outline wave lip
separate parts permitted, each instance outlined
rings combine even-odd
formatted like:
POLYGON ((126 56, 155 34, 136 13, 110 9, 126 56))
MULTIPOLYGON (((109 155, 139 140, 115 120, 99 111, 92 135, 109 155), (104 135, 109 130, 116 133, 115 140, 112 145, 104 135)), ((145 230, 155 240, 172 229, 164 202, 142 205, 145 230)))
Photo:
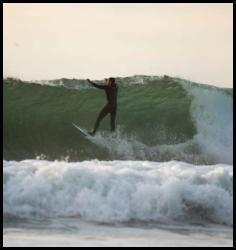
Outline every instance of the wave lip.
POLYGON ((233 214, 233 200, 232 179, 233 173, 232 166, 228 165, 196 166, 181 162, 174 161, 162 163, 143 161, 101 161, 97 160, 71 163, 60 161, 25 160, 20 162, 12 161, 4 161, 4 195, 3 204, 5 217, 13 216, 21 218, 70 217, 78 217, 89 221, 114 223, 134 221, 164 223, 202 221, 228 225, 232 226, 233 214))
POLYGON ((200 146, 202 152, 204 152, 212 158, 217 162, 223 162, 228 164, 232 164, 233 160, 233 99, 229 91, 224 90, 211 86, 206 86, 197 84, 193 84, 190 82, 181 80, 181 85, 185 88, 189 95, 193 97, 190 108, 191 114, 193 120, 197 129, 197 133, 194 137, 195 142, 200 146))

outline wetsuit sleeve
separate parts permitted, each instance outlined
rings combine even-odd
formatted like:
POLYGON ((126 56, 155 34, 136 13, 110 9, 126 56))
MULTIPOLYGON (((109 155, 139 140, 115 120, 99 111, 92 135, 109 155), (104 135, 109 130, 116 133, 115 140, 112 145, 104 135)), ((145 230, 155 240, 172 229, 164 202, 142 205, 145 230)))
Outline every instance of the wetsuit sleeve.
POLYGON ((93 82, 89 80, 88 82, 92 85, 97 88, 103 89, 107 89, 107 86, 105 85, 100 85, 96 84, 93 82))

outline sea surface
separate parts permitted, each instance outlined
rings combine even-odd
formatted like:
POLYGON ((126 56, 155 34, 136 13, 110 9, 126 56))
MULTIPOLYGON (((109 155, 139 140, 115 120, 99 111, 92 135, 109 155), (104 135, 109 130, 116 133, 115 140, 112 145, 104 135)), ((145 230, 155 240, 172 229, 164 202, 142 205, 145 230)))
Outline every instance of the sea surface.
MULTIPOLYGON (((110 120, 109 116, 103 120, 95 137, 84 137, 71 123, 76 123, 86 130, 92 129, 98 114, 106 101, 104 91, 90 86, 85 80, 69 79, 45 80, 29 82, 7 77, 3 83, 3 246, 233 246, 233 90, 216 87, 167 76, 137 76, 115 78, 119 87, 118 100, 117 129, 115 133, 110 133, 110 120)), ((99 84, 105 83, 94 80, 99 84)))

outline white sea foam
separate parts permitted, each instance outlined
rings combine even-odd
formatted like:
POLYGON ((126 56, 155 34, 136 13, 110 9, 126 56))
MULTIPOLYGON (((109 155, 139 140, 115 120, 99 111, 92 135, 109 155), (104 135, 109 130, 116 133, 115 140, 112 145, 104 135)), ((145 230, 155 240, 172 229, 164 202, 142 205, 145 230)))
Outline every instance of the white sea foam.
MULTIPOLYGON (((139 140, 135 134, 127 134, 124 129, 120 126, 118 126, 115 133, 106 132, 102 132, 98 131, 95 136, 89 139, 100 147, 103 148, 109 152, 109 155, 115 159, 118 157, 124 160, 139 160, 154 159, 158 158, 161 161, 166 161, 166 159, 175 160, 179 160, 189 162, 193 162, 197 163, 202 162, 212 162, 208 154, 200 150, 198 141, 194 138, 182 143, 172 144, 152 145, 154 146, 147 145, 139 140)), ((157 133, 162 133, 159 129, 157 133)))
POLYGON ((100 161, 96 160, 71 163, 61 161, 25 160, 20 162, 12 161, 4 161, 4 195, 3 200, 4 216, 11 216, 31 218, 38 217, 64 217, 79 216, 86 220, 102 222, 126 222, 131 220, 170 223, 174 221, 189 221, 194 220, 209 221, 221 224, 232 225, 233 215, 233 196, 232 183, 233 169, 230 165, 196 166, 181 162, 174 161, 161 163, 145 161, 100 161))
POLYGON ((61 79, 57 80, 38 80, 34 81, 34 83, 47 86, 56 87, 64 87, 68 89, 80 90, 84 90, 92 88, 92 87, 85 83, 83 84, 76 82, 78 83, 66 83, 61 79))
POLYGON ((202 152, 210 156, 218 162, 224 162, 222 163, 232 164, 233 160, 233 100, 230 96, 219 89, 214 87, 205 87, 192 84, 182 80, 181 82, 183 86, 193 98, 191 105, 191 115, 197 128, 197 134, 194 138, 194 140, 200 147, 202 152))

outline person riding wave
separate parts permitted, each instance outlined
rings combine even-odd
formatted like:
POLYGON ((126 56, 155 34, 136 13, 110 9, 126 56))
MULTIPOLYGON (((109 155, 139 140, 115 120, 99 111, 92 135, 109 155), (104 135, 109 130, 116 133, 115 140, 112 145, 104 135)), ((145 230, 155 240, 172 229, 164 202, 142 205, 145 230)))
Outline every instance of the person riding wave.
POLYGON ((115 78, 110 77, 109 79, 105 79, 105 80, 107 83, 107 85, 99 85, 95 83, 88 79, 87 80, 90 84, 97 88, 105 90, 107 99, 107 103, 100 112, 95 123, 93 131, 89 132, 90 135, 95 135, 96 132, 102 119, 107 115, 110 114, 110 123, 111 131, 113 132, 115 131, 117 107, 117 99, 118 87, 115 81, 115 78))

